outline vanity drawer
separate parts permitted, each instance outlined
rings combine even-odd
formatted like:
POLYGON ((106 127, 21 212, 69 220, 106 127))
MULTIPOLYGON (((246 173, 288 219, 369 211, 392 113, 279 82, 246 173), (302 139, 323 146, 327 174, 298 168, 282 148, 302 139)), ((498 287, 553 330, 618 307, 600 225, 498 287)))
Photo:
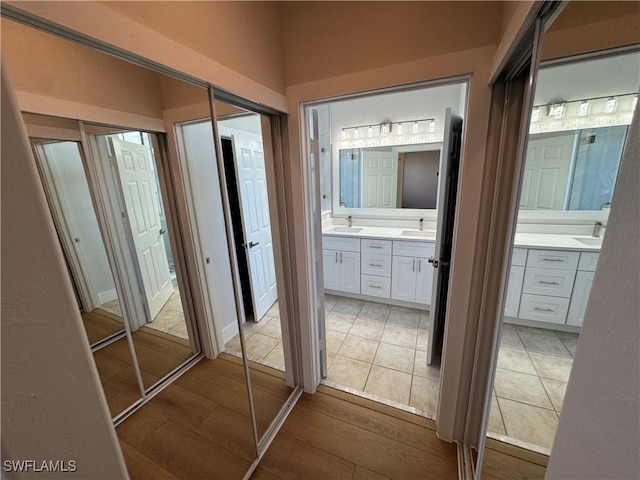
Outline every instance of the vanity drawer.
POLYGON ((580 254, 579 252, 548 250, 535 250, 531 249, 528 251, 527 262, 527 267, 538 267, 554 269, 576 270, 580 254))
POLYGON ((380 254, 391 255, 392 249, 392 241, 386 240, 361 239, 361 252, 370 252, 376 254, 380 254))
POLYGON ((520 318, 531 320, 559 324, 565 324, 566 319, 569 306, 569 298, 563 298, 538 295, 522 294, 521 303, 519 313, 520 318))
POLYGON ((391 256, 372 253, 363 253, 361 256, 361 273, 369 275, 374 275, 387 277, 391 277, 391 256))
POLYGON ((360 238, 356 237, 325 236, 323 236, 323 249, 332 250, 343 251, 356 252, 360 252, 360 238))
POLYGON ((514 248, 512 254, 512 258, 511 265, 520 266, 524 266, 526 265, 527 253, 527 249, 519 248, 514 248))
POLYGON ((368 275, 361 275, 361 294, 385 298, 390 298, 391 284, 391 279, 388 277, 383 277, 368 275))
POLYGON ((580 262, 579 260, 578 270, 586 271, 590 271, 592 272, 596 270, 599 254, 598 252, 582 252, 580 256, 580 262))
POLYGON ((435 243, 417 242, 397 241, 393 241, 393 255, 398 256, 421 257, 425 257, 427 258, 434 255, 435 249, 435 243))
POLYGON ((523 286, 523 292, 528 294, 545 295, 559 297, 570 297, 572 292, 576 272, 572 270, 565 270, 542 268, 534 268, 526 267, 525 276, 523 286))

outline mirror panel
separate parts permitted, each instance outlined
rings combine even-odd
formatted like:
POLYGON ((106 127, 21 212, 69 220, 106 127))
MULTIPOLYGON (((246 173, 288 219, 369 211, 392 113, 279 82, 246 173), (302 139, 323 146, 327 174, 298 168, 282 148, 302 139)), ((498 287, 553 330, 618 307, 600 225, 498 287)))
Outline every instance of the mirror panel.
MULTIPOLYGON (((217 179, 204 168, 205 163, 188 163, 175 130, 178 123, 205 119, 211 124, 208 91, 67 40, 2 18, 3 61, 8 69, 23 110, 60 117, 65 124, 75 123, 74 140, 81 142, 89 189, 117 288, 119 308, 131 334, 95 351, 96 364, 111 411, 114 416, 154 391, 160 381, 200 353, 205 339, 212 357, 217 353, 214 347, 224 345, 219 305, 229 301, 220 285, 198 270, 200 264, 221 271, 219 250, 226 251, 224 239, 213 237, 198 239, 197 232, 205 216, 222 225, 224 221, 211 204, 203 203, 197 212, 189 202, 193 197, 190 179, 201 178, 204 186, 214 192, 217 179), (196 325, 203 325, 207 332, 199 332, 196 325), (146 234, 149 243, 141 243, 146 234)), ((148 401, 150 406, 163 420, 163 427, 145 439, 164 446, 144 454, 174 474, 181 474, 180 465, 166 461, 167 440, 179 434, 181 439, 197 437, 199 448, 206 448, 218 466, 231 462, 245 472, 257 455, 242 359, 204 359, 148 401)), ((145 448, 127 433, 139 417, 141 410, 118 425, 118 433, 127 437, 127 444, 134 449, 145 448)), ((205 157, 207 163, 216 165, 212 128, 205 157)), ((173 459, 187 456, 182 446, 170 455, 173 459)), ((210 201, 219 208, 222 199, 219 194, 210 201)), ((34 124, 34 131, 42 132, 42 125, 34 124)))
POLYGON ((223 157, 226 187, 233 230, 236 268, 238 274, 237 287, 241 293, 243 318, 242 331, 226 343, 225 351, 233 355, 239 355, 241 343, 245 345, 249 367, 258 438, 263 436, 287 401, 293 389, 287 386, 283 322, 287 321, 278 303, 283 292, 279 270, 276 266, 276 258, 280 251, 276 242, 277 220, 272 170, 272 155, 267 149, 270 144, 265 138, 264 125, 269 125, 269 118, 216 100, 215 107, 223 157))

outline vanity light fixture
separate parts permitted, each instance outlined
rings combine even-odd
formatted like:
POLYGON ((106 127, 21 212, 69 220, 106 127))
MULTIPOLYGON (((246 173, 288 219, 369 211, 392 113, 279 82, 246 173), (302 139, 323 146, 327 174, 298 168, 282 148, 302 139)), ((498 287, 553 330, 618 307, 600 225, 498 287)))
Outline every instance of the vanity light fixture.
POLYGON ((636 110, 638 102, 638 96, 636 96, 632 101, 631 106, 631 110, 634 111, 636 110))
POLYGON ((535 107, 532 112, 531 119, 532 122, 536 122, 540 120, 541 116, 541 110, 539 107, 535 107))
POLYGON ((360 134, 359 132, 359 128, 357 127, 354 128, 353 138, 355 139, 359 139, 360 134))
POLYGON ((590 112, 591 105, 589 101, 588 100, 584 100, 579 103, 577 115, 581 117, 587 116, 590 112))
POLYGON ((551 106, 549 114, 549 116, 553 116, 554 118, 559 119, 563 117, 565 113, 566 109, 566 104, 564 103, 558 103, 560 104, 555 104, 551 106))
POLYGON ((428 125, 428 129, 429 133, 435 133, 436 129, 436 121, 434 120, 430 120, 428 125))
POLYGON ((617 101, 615 97, 611 97, 605 101, 603 107, 603 113, 610 114, 615 112, 617 107, 617 101))
POLYGON ((412 126, 412 132, 413 134, 417 134, 419 130, 419 125, 417 121, 415 121, 412 126))
MULTIPOLYGON (((396 133, 398 136, 402 135, 402 124, 400 123, 399 122, 396 126, 396 133)), ((637 101, 637 98, 636 99, 637 101)))
POLYGON ((343 128, 341 131, 341 140, 346 140, 346 132, 343 128))
POLYGON ((373 137, 373 130, 372 126, 369 126, 367 129, 367 135, 369 138, 373 137))
POLYGON ((381 134, 382 136, 386 136, 391 130, 391 124, 389 123, 382 123, 380 127, 381 134))

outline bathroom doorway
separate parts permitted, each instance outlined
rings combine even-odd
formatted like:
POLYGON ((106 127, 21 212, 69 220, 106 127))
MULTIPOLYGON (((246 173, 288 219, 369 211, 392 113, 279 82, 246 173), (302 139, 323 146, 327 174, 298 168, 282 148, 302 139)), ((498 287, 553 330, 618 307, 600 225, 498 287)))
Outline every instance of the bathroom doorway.
POLYGON ((437 415, 440 384, 440 368, 445 319, 457 194, 457 173, 459 168, 467 85, 464 80, 336 98, 306 105, 304 111, 308 134, 307 153, 310 165, 311 204, 316 222, 314 237, 316 256, 315 307, 322 383, 398 408, 432 418, 437 415), (434 298, 439 298, 440 307, 435 306, 434 298))

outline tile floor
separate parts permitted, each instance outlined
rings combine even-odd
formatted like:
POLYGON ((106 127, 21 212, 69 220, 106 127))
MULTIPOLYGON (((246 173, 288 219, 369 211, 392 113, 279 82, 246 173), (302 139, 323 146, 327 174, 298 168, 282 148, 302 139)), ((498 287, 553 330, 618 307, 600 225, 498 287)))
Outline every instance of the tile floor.
MULTIPOLYGON (((147 324, 146 326, 165 333, 177 336, 188 341, 188 334, 179 290, 176 279, 173 282, 174 288, 174 292, 165 304, 153 321, 147 324)), ((99 306, 98 308, 122 317, 122 312, 118 298, 99 306)))
MULTIPOLYGON (((326 384, 403 408, 412 407, 430 417, 436 413, 440 374, 438 366, 426 366, 428 312, 349 298, 325 295, 325 304, 328 368, 326 384)), ((578 334, 505 324, 502 333, 489 421, 489 432, 492 437, 545 452, 551 448, 578 340, 578 334)), ((259 323, 247 322, 244 328, 249 358, 284 371, 284 362, 278 306, 277 301, 259 323)), ((226 343, 226 352, 240 355, 239 336, 226 343)))
POLYGON ((489 422, 489 432, 498 438, 505 436, 504 440, 515 440, 536 446, 544 452, 551 449, 579 336, 578 334, 507 324, 503 324, 489 422))

